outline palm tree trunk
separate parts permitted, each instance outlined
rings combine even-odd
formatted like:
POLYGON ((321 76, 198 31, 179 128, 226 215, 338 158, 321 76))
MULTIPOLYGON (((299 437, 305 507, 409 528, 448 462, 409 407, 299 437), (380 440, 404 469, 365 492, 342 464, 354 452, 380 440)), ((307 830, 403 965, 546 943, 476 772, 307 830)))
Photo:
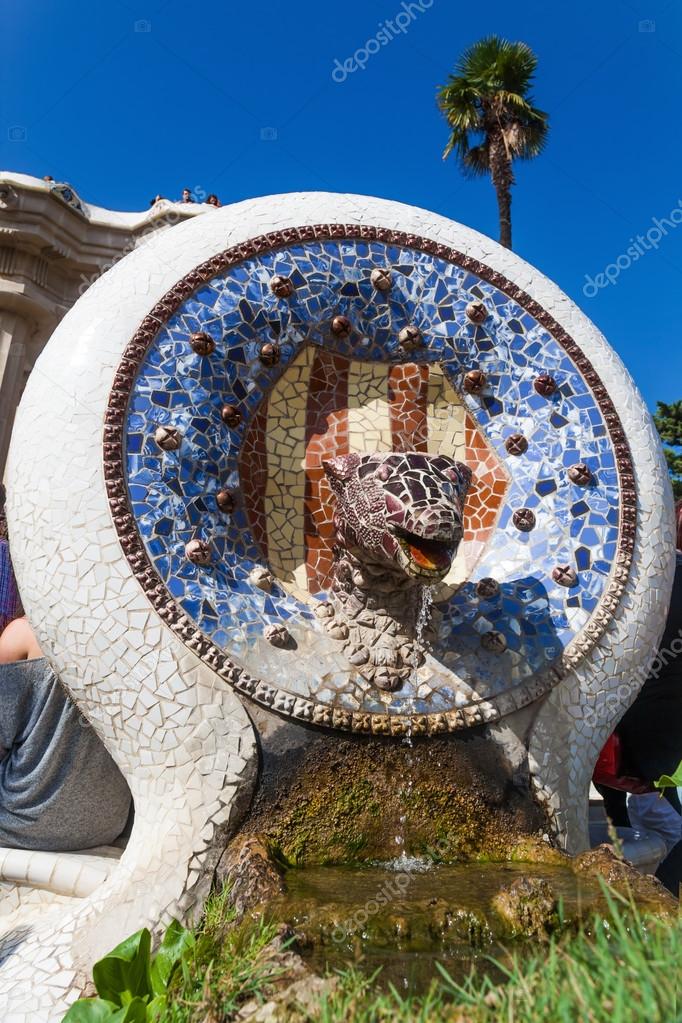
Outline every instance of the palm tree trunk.
POLYGON ((513 175, 511 161, 507 153, 501 132, 493 132, 490 138, 489 152, 491 179, 496 192, 498 207, 500 234, 499 241, 502 246, 512 249, 511 200, 511 187, 513 183, 513 175))

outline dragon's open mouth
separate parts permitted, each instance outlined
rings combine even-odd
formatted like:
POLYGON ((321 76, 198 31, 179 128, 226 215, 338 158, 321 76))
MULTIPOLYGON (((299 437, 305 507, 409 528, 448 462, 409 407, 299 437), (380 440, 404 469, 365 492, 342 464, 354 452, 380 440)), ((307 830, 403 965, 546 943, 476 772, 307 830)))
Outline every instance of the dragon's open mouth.
POLYGON ((396 530, 396 536, 404 553, 408 557, 410 570, 415 574, 435 575, 441 578, 448 572, 454 555, 457 540, 448 541, 427 539, 404 530, 396 530))

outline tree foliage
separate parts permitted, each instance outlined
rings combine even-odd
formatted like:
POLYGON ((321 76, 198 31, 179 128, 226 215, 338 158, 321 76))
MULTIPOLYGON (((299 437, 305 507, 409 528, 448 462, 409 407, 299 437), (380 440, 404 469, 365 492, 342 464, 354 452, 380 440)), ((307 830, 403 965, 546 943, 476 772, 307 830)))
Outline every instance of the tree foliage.
POLYGON ((661 438, 664 443, 664 453, 668 464, 676 500, 682 499, 682 399, 669 404, 659 401, 654 416, 654 422, 661 438))

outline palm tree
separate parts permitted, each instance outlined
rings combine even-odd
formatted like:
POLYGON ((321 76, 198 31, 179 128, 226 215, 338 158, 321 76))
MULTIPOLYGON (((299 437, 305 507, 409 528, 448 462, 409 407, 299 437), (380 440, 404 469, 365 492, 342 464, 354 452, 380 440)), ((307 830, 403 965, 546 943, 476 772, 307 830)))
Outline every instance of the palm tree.
POLYGON ((514 183, 512 164, 515 159, 531 159, 541 152, 548 134, 547 115, 533 105, 533 99, 529 91, 537 65, 537 58, 530 48, 523 42, 512 43, 495 35, 481 40, 465 50, 447 84, 438 88, 437 100, 452 132, 443 155, 444 159, 454 151, 466 176, 490 174, 497 198, 500 224, 500 244, 512 248, 511 217, 511 188, 514 183))

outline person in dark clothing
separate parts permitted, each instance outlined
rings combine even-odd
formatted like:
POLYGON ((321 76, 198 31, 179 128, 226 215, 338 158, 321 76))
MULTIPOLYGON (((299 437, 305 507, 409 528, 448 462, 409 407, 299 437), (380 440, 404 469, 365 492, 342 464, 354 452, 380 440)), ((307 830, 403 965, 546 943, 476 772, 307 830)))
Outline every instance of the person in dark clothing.
MULTIPOLYGON (((617 731, 622 744, 624 761, 628 773, 651 783, 664 774, 672 775, 682 760, 682 644, 682 553, 678 549, 676 557, 676 568, 670 606, 666 626, 656 659, 640 692, 617 726, 617 731)), ((676 789, 665 789, 665 796, 678 813, 682 813, 682 808, 676 789)), ((678 522, 682 521, 682 501, 678 505, 678 522)))
MULTIPOLYGON (((673 775, 682 760, 682 641, 682 499, 676 504, 677 546, 675 575, 666 625, 659 649, 640 692, 617 726, 616 731, 622 749, 622 774, 643 780, 650 786, 663 774, 673 775)), ((682 840, 671 849, 655 874, 674 895, 678 897, 682 876, 682 840)), ((616 826, 630 825, 625 801, 626 793, 598 786, 603 797, 607 814, 616 826)), ((678 815, 682 810, 677 790, 669 787, 663 794, 678 815)))
MULTIPOLYGON (((676 567, 666 627, 657 653, 650 666, 648 675, 636 699, 624 715, 615 730, 621 749, 621 761, 619 773, 634 779, 640 779, 650 786, 663 774, 672 774, 682 759, 682 644, 682 499, 676 504, 676 567)), ((630 827, 630 822, 626 801, 627 792, 595 783, 596 787, 602 796, 607 815, 616 827, 630 827)), ((669 788, 664 794, 678 814, 682 813, 677 791, 669 788)))

